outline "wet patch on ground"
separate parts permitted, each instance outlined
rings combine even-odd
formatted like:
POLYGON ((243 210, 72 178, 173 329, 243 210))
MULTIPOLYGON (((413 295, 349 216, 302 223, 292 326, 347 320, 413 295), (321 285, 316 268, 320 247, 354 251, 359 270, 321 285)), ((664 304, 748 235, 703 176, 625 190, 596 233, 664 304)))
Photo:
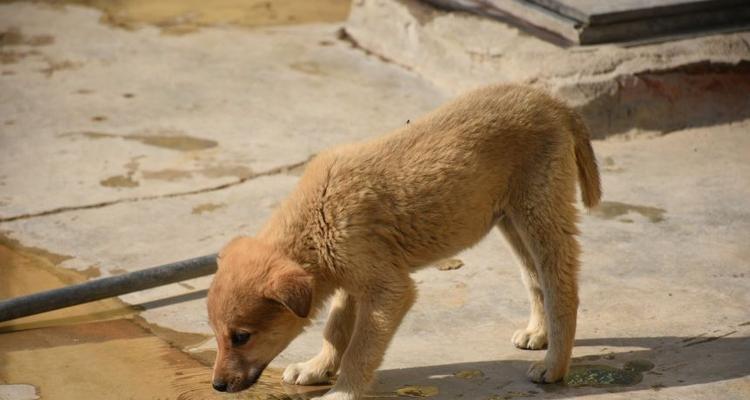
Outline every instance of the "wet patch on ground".
POLYGON ((169 168, 160 170, 142 170, 142 176, 144 179, 157 180, 172 182, 191 178, 196 174, 209 178, 215 178, 234 177, 240 179, 246 179, 254 176, 252 169, 242 165, 215 165, 203 167, 199 169, 183 170, 169 168))
POLYGON ((124 140, 135 140, 147 145, 180 151, 192 151, 208 149, 218 146, 218 142, 212 140, 194 137, 176 132, 172 134, 140 134, 124 136, 124 140))
POLYGON ((87 131, 61 134, 62 137, 80 136, 92 139, 120 139, 139 142, 146 145, 184 152, 203 150, 213 148, 218 146, 218 142, 213 140, 196 137, 188 135, 180 131, 166 130, 155 132, 148 132, 126 135, 120 135, 102 132, 87 131))
POLYGON ((570 370, 562 383, 553 384, 539 385, 545 392, 554 392, 567 388, 587 387, 604 388, 610 388, 632 386, 640 383, 643 379, 643 374, 653 369, 656 366, 651 361, 638 359, 625 362, 621 368, 603 364, 585 364, 571 365, 570 370))
MULTIPOLYGON (((128 306, 116 299, 107 299, 12 321, 0 324, 0 383, 0 397, 11 390, 15 398, 41 398, 61 400, 101 397, 104 392, 112 399, 153 399, 158 398, 181 399, 305 399, 322 393, 327 387, 292 387, 281 384, 281 370, 269 369, 252 389, 237 395, 221 395, 213 391, 210 385, 213 352, 208 351, 197 359, 179 350, 207 341, 207 336, 177 332, 148 323, 137 315, 139 308, 128 306)), ((26 247, 4 235, 0 235, 0 300, 85 281, 85 274, 57 266, 71 257, 51 253, 41 249, 26 247)))
MULTIPOLYGON (((636 205, 613 201, 603 201, 595 208, 591 210, 591 214, 600 218, 609 220, 625 216, 630 213, 636 213, 646 218, 653 223, 658 223, 664 221, 666 210, 660 208, 640 205, 636 205)), ((620 222, 632 222, 633 219, 625 218, 620 222)))
MULTIPOLYGON (((51 253, 45 250, 24 246, 4 235, 0 234, 0 298, 10 298, 81 282, 87 280, 87 275, 95 275, 94 271, 81 272, 59 267, 61 263, 72 257, 51 253)), ((117 300, 110 299, 5 322, 0 324, 0 333, 44 327, 50 325, 57 325, 77 323, 116 318, 134 314, 137 310, 117 300)))
POLYGON ((325 22, 339 22, 345 20, 349 12, 350 0, 217 0, 209 2, 198 0, 124 0, 120 1, 102 0, 72 0, 60 1, 46 0, 55 5, 68 4, 86 6, 102 11, 101 22, 115 27, 131 30, 150 25, 161 29, 163 34, 179 35, 194 32, 203 27, 210 26, 230 25, 248 27, 325 22))

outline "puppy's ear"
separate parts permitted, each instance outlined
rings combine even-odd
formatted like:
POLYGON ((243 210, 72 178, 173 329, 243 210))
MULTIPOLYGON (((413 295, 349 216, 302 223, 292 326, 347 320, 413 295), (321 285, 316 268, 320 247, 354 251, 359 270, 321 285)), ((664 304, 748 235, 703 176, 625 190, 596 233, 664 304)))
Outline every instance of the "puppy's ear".
POLYGON ((292 264, 274 270, 271 274, 265 294, 266 297, 282 304, 300 318, 308 318, 312 307, 313 287, 312 276, 297 264, 292 264))

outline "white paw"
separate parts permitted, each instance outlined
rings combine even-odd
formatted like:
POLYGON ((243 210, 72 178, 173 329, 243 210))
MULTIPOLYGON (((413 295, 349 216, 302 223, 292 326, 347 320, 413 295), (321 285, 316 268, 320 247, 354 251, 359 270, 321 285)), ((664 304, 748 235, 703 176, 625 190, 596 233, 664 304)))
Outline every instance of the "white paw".
POLYGON ((322 396, 313 398, 312 400, 356 400, 359 398, 355 394, 347 392, 339 391, 333 389, 328 392, 322 396))
POLYGON ((516 331, 513 336, 511 342, 518 348, 522 349, 537 350, 545 348, 547 344, 547 336, 545 331, 540 329, 538 330, 521 329, 516 331))
POLYGON ((311 385, 329 382, 331 376, 326 366, 322 365, 314 359, 313 359, 303 363, 297 363, 289 365, 284 371, 282 379, 285 383, 300 385, 311 385))
POLYGON ((528 378, 535 383, 554 383, 564 378, 566 368, 562 367, 553 368, 549 368, 545 362, 539 362, 532 364, 527 373, 528 378))

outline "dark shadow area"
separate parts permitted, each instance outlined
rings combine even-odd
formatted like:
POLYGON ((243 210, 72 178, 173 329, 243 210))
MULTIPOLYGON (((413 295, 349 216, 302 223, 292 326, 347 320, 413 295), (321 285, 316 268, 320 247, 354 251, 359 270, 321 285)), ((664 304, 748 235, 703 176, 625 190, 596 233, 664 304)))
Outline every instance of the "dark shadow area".
MULTIPOLYGON (((600 139, 611 135, 624 133, 634 128, 647 131, 670 132, 693 127, 702 127, 739 121, 750 117, 750 97, 746 95, 750 90, 750 62, 742 60, 735 63, 718 63, 703 61, 655 71, 645 71, 630 75, 615 76, 610 89, 577 108, 588 125, 593 138, 600 139)), ((577 90, 589 90, 594 92, 603 84, 595 80, 589 83, 576 82, 577 90)))
MULTIPOLYGON (((692 337, 657 337, 582 339, 577 341, 575 353, 580 353, 583 346, 597 349, 600 354, 575 358, 569 375, 564 383, 542 385, 532 383, 526 379, 526 371, 531 362, 522 360, 505 360, 462 363, 379 371, 375 393, 392 393, 400 388, 413 386, 418 390, 422 387, 434 387, 440 392, 432 399, 452 399, 569 398, 606 393, 614 393, 645 390, 657 392, 663 388, 711 383, 750 376, 750 337, 733 337, 738 331, 692 337), (622 347, 643 349, 622 351, 622 347)), ((539 352, 540 360, 544 352, 539 352)))

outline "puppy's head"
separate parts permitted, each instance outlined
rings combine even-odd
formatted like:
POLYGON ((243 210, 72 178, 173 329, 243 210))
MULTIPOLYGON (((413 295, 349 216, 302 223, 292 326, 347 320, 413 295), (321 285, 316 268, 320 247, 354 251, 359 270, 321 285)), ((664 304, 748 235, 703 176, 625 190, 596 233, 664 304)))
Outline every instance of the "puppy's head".
POLYGON ((243 390, 255 383, 269 362, 285 348, 304 328, 307 323, 312 304, 313 288, 312 276, 296 263, 274 248, 251 238, 243 237, 232 240, 219 254, 217 272, 209 290, 207 302, 209 319, 218 343, 218 351, 213 373, 213 387, 218 391, 235 392, 243 390))

